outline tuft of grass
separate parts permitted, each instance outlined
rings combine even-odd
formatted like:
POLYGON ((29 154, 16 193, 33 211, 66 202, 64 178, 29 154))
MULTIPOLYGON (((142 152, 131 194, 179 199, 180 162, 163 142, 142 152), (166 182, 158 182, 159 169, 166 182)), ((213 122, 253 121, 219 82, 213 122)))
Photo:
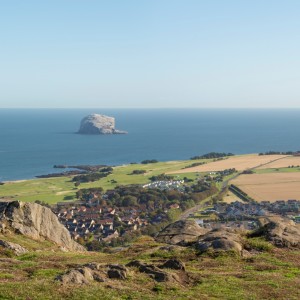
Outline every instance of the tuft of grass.
POLYGON ((18 260, 23 261, 31 261, 37 258, 39 256, 35 253, 27 253, 25 254, 24 254, 18 257, 18 260))
POLYGON ((274 248, 272 244, 266 241, 262 238, 248 238, 245 243, 245 247, 248 249, 253 249, 259 251, 264 251, 269 252, 274 248))
POLYGON ((158 293, 161 293, 163 290, 163 286, 158 284, 156 284, 153 288, 152 290, 158 293))

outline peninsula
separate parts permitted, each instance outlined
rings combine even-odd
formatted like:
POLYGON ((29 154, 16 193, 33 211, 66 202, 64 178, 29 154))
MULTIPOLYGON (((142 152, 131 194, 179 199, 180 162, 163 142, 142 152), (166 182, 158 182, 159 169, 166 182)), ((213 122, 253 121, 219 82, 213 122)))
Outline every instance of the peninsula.
POLYGON ((97 134, 95 135, 104 134, 128 134, 126 133, 128 132, 115 129, 115 118, 103 115, 97 114, 90 114, 82 119, 78 133, 81 134, 97 134))

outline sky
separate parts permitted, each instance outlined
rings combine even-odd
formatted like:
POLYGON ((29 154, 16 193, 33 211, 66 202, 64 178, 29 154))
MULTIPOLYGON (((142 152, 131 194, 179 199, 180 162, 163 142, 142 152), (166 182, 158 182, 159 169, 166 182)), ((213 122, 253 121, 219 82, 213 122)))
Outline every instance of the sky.
POLYGON ((84 108, 177 108, 184 107, 207 108, 295 108, 300 106, 300 0, 250 0, 125 0, 37 0, 0 0, 0 108, 84 108))

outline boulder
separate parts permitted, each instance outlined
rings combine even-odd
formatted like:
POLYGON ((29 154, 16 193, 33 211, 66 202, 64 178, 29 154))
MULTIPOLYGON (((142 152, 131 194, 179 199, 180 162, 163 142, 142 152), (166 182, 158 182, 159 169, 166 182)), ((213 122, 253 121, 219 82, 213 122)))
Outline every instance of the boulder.
POLYGON ((2 240, 0 240, 0 246, 4 247, 6 249, 13 251, 15 255, 19 256, 20 255, 24 254, 28 252, 28 250, 18 244, 2 240))
POLYGON ((83 134, 124 134, 128 133, 126 131, 122 131, 115 129, 115 118, 103 115, 97 114, 92 114, 87 116, 82 119, 78 133, 83 134))
POLYGON ((258 236, 260 235, 265 237, 267 241, 269 241, 277 247, 296 248, 300 249, 300 224, 296 224, 291 220, 277 217, 272 218, 261 218, 260 223, 261 227, 257 230, 253 232, 252 236, 258 236))
POLYGON ((197 237, 201 236, 207 232, 207 230, 201 227, 193 220, 181 220, 167 226, 157 235, 156 240, 159 242, 171 244, 175 245, 179 244, 180 245, 184 245, 190 242, 196 241, 197 237))
POLYGON ((211 231, 200 237, 195 245, 196 249, 201 252, 214 251, 212 252, 227 251, 234 251, 240 255, 242 255, 243 246, 242 241, 240 235, 232 231, 224 229, 216 229, 211 231))
POLYGON ((57 276, 56 280, 61 281, 63 285, 74 284, 88 284, 89 282, 89 280, 85 277, 83 273, 76 269, 72 269, 68 271, 65 274, 57 276))
POLYGON ((173 275, 166 272, 162 270, 156 266, 152 264, 149 264, 143 263, 137 260, 136 260, 127 264, 126 266, 130 267, 134 267, 138 268, 139 272, 148 274, 149 276, 155 280, 155 281, 160 282, 174 281, 175 277, 173 275))
POLYGON ((126 279, 128 274, 128 270, 125 266, 121 265, 108 265, 109 268, 107 272, 108 277, 112 279, 122 279, 122 280, 126 279))
POLYGON ((28 203, 17 201, 13 201, 9 202, 0 202, 0 222, 5 224, 16 232, 36 240, 41 240, 46 239, 53 242, 59 246, 71 251, 85 251, 85 248, 74 241, 71 237, 69 232, 59 221, 56 215, 48 208, 35 203, 28 203))
POLYGON ((68 270, 68 271, 63 274, 56 277, 56 280, 61 282, 63 285, 76 284, 88 284, 94 281, 100 282, 104 282, 105 280, 103 275, 105 274, 97 270, 94 270, 84 265, 84 266, 68 270))
POLYGON ((183 270, 183 271, 185 270, 185 266, 183 262, 178 259, 170 259, 166 261, 166 262, 159 266, 159 268, 165 269, 163 268, 178 270, 183 270))

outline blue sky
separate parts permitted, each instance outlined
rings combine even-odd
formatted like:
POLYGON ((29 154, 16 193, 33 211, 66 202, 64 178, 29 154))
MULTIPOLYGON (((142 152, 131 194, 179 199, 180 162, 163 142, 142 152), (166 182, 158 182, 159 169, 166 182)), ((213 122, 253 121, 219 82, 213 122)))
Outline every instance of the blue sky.
POLYGON ((60 0, 36 1, 11 0, 0 2, 0 107, 208 107, 300 107, 300 1, 294 1, 192 0, 106 0, 60 0))

